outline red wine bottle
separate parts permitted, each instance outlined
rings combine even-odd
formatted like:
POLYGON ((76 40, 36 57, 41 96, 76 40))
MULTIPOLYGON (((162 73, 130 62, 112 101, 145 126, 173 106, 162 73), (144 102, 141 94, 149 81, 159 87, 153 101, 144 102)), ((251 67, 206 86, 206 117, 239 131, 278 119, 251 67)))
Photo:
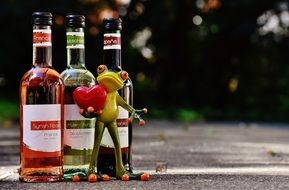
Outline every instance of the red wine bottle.
MULTIPOLYGON (((121 61, 121 35, 122 23, 121 19, 104 19, 103 24, 104 29, 103 46, 103 62, 108 68, 112 70, 117 71, 121 70, 122 66, 121 61)), ((117 121, 118 129, 120 137, 120 141, 122 153, 122 159, 126 170, 132 171, 131 162, 131 154, 132 132, 132 125, 128 122, 129 114, 126 110, 119 106, 119 115, 117 121)), ((100 151, 99 152, 97 170, 102 173, 111 176, 115 176, 116 169, 116 165, 114 147, 113 142, 106 128, 103 137, 101 143, 100 151)), ((128 104, 132 106, 133 100, 133 88, 132 83, 129 78, 125 83, 123 88, 118 92, 122 97, 128 104)))

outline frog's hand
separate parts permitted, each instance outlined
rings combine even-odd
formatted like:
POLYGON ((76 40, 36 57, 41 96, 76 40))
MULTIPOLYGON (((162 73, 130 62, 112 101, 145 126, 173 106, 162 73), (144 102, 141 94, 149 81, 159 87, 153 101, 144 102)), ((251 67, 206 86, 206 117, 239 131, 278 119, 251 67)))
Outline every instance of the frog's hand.
POLYGON ((138 119, 139 121, 139 125, 141 126, 145 125, 145 121, 141 118, 141 115, 147 113, 147 109, 145 108, 144 108, 140 110, 136 110, 131 106, 124 101, 122 97, 118 94, 117 95, 117 101, 118 105, 119 105, 129 112, 130 114, 131 112, 131 117, 129 118, 129 122, 132 122, 134 118, 138 119))
POLYGON ((79 111, 79 113, 86 118, 93 118, 97 117, 102 114, 102 110, 99 110, 95 111, 93 107, 89 106, 91 107, 86 108, 88 109, 84 109, 80 108, 79 111))
POLYGON ((129 122, 132 122, 134 118, 137 119, 138 119, 139 123, 140 126, 144 126, 145 125, 145 121, 143 120, 141 116, 142 114, 146 114, 148 112, 147 108, 144 108, 140 110, 134 110, 131 114, 130 119, 129 117, 129 122))

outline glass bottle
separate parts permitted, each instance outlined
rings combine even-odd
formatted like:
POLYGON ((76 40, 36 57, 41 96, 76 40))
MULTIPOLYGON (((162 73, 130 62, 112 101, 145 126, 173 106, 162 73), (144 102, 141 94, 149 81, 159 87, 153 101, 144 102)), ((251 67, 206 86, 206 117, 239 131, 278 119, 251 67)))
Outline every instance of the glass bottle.
MULTIPOLYGON (((121 35, 122 23, 121 19, 104 19, 103 23, 104 31, 103 57, 103 62, 109 69, 118 71, 122 68, 121 59, 121 35)), ((119 106, 119 115, 117 121, 118 128, 119 132, 122 152, 122 159, 126 170, 132 172, 131 161, 131 154, 132 132, 132 125, 128 122, 129 114, 126 110, 119 106)), ((101 143, 98 159, 98 165, 97 167, 98 171, 104 174, 108 174, 110 176, 115 176, 115 155, 113 142, 106 128, 105 129, 101 143)), ((123 88, 118 92, 128 104, 132 106, 133 100, 133 88, 132 83, 129 78, 125 83, 123 88)))
POLYGON ((84 37, 85 17, 81 15, 66 15, 66 25, 67 29, 66 33, 67 43, 67 69, 62 72, 61 75, 65 85, 64 100, 65 104, 64 115, 64 179, 71 179, 75 174, 85 179, 88 168, 94 141, 94 133, 95 119, 88 119, 79 114, 79 107, 74 103, 73 96, 73 91, 79 86, 84 86, 89 87, 95 84, 95 78, 90 71, 87 70, 85 66, 85 56, 84 37))
POLYGON ((20 166, 19 177, 20 181, 31 182, 38 182, 61 181, 63 176, 63 150, 62 141, 63 119, 63 96, 64 86, 59 74, 52 67, 52 49, 51 36, 52 14, 47 12, 35 12, 32 14, 33 26, 33 64, 32 69, 25 73, 21 80, 20 87, 20 166))

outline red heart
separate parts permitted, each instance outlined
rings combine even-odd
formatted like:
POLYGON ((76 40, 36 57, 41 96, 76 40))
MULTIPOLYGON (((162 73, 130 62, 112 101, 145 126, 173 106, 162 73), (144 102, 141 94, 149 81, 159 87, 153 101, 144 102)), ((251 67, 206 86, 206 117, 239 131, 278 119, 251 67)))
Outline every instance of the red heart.
POLYGON ((94 85, 94 86, 87 88, 89 87, 82 87, 84 86, 78 87, 76 88, 73 93, 73 97, 76 104, 81 108, 86 109, 91 106, 93 107, 95 111, 101 110, 103 107, 105 103, 107 95, 106 89, 103 86, 99 85, 94 85))

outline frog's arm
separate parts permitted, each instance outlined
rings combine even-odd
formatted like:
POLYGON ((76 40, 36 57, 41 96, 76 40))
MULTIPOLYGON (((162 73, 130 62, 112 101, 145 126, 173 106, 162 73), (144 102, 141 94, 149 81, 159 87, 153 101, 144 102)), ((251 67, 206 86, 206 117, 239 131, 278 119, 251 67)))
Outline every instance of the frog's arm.
POLYGON ((139 125, 143 126, 145 123, 145 122, 141 117, 141 115, 147 113, 147 109, 146 108, 140 109, 142 110, 137 110, 135 109, 124 101, 122 97, 118 94, 117 95, 117 104, 122 107, 130 113, 131 113, 130 119, 131 123, 134 118, 135 118, 139 120, 139 125))
POLYGON ((135 109, 124 101, 122 97, 118 94, 117 95, 117 104, 122 107, 130 113, 132 113, 136 110, 135 109))

